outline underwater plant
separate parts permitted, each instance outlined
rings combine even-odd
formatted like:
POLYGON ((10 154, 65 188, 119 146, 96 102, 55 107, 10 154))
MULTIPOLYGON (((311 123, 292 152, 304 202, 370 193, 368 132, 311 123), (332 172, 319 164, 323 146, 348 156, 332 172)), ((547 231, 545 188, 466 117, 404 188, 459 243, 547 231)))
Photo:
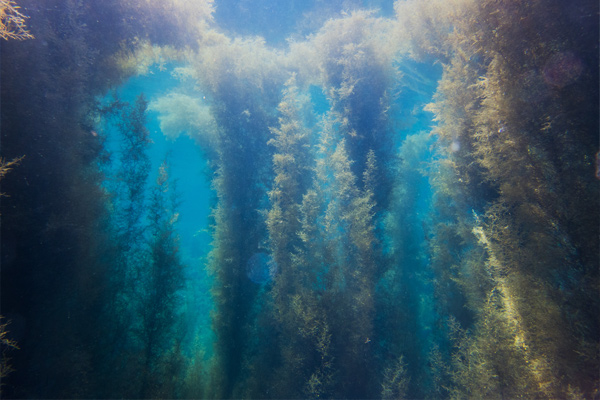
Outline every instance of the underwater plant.
MULTIPOLYGON (((19 349, 18 345, 16 341, 7 337, 9 333, 7 327, 10 322, 2 323, 3 316, 0 315, 0 337, 1 355, 2 359, 0 362, 0 390, 2 385, 2 380, 6 378, 10 372, 13 372, 13 369, 9 363, 10 359, 8 356, 7 352, 12 349, 19 349)), ((23 157, 7 161, 0 159, 0 180, 15 166, 19 164, 23 157)), ((7 194, 0 193, 0 197, 5 196, 7 194)))
POLYGON ((254 71, 258 74, 251 78, 246 75, 259 67, 258 60, 250 51, 255 45, 268 61, 270 55, 262 42, 254 41, 247 47, 241 45, 245 42, 218 35, 213 46, 205 48, 192 59, 191 66, 197 71, 198 83, 207 97, 211 99, 211 113, 215 120, 217 133, 214 143, 214 149, 208 153, 210 167, 213 172, 212 185, 216 199, 211 218, 213 240, 209 257, 208 268, 217 283, 211 289, 217 311, 213 315, 213 329, 216 335, 214 347, 215 359, 211 366, 212 382, 210 397, 253 397, 247 391, 257 379, 252 370, 244 366, 253 363, 250 359, 262 356, 255 350, 255 316, 262 297, 260 290, 246 275, 246 265, 254 253, 264 252, 267 234, 261 210, 265 210, 268 200, 265 192, 271 178, 272 148, 268 145, 269 127, 274 125, 276 118, 271 112, 280 99, 280 90, 283 83, 275 65, 272 75, 265 73, 269 70, 254 71), (246 69, 242 67, 242 61, 253 59, 246 69), (206 63, 210 59, 214 59, 216 63, 206 63))
MULTIPOLYGON (((4 159, 0 158, 0 180, 9 172, 16 166, 21 162, 24 157, 23 155, 22 157, 11 159, 13 160, 7 161, 4 159)), ((4 196, 8 196, 6 194, 0 193, 0 197, 4 196)))
POLYGON ((19 13, 19 8, 13 0, 0 0, 0 38, 7 40, 12 39, 19 40, 34 39, 34 37, 28 30, 25 24, 25 19, 29 18, 20 12, 19 13))
MULTIPOLYGON (((7 329, 10 321, 5 323, 1 323, 1 321, 4 317, 0 316, 0 345, 2 349, 1 352, 2 359, 0 363, 0 379, 4 380, 10 373, 14 371, 10 364, 9 365, 10 359, 8 356, 8 351, 12 349, 19 349, 17 342, 7 337, 9 333, 7 329)), ((4 383, 0 383, 0 389, 3 384, 4 383)))
POLYGON ((198 141, 200 147, 205 148, 213 147, 216 134, 216 124, 208 106, 203 103, 202 99, 196 98, 180 93, 169 93, 168 95, 156 99, 149 103, 148 110, 159 112, 160 129, 169 139, 174 140, 181 134, 185 134, 198 141))
POLYGON ((186 364, 180 345, 183 331, 178 320, 181 304, 180 293, 184 286, 184 265, 179 255, 178 236, 175 227, 178 217, 176 195, 168 173, 169 166, 165 160, 159 168, 155 185, 148 191, 147 184, 151 166, 148 152, 150 144, 146 113, 148 104, 143 95, 139 95, 132 104, 115 97, 102 110, 105 121, 104 128, 107 132, 116 127, 119 136, 118 163, 104 168, 116 177, 115 182, 107 182, 107 189, 112 192, 112 216, 108 229, 112 232, 113 240, 106 250, 112 262, 107 280, 105 304, 99 317, 101 323, 115 327, 101 339, 96 352, 106 347, 117 348, 121 351, 95 355, 102 361, 102 367, 110 366, 109 370, 102 370, 105 379, 112 384, 99 390, 107 396, 119 393, 148 398, 171 396, 179 392, 178 386, 183 379, 180 374, 186 364), (130 376, 133 370, 137 371, 135 378, 130 376))
MULTIPOLYGON (((391 131, 390 116, 391 106, 397 94, 395 86, 400 75, 393 64, 401 47, 399 40, 389 40, 395 26, 391 20, 374 16, 374 12, 358 10, 337 19, 328 21, 312 39, 315 50, 315 61, 319 68, 318 81, 330 104, 331 113, 339 124, 338 128, 346 140, 347 150, 352 161, 352 172, 357 176, 361 176, 365 172, 368 151, 373 150, 380 163, 385 164, 393 158, 390 145, 395 139, 391 131)), ((379 207, 385 208, 389 199, 389 188, 392 178, 387 169, 381 169, 378 176, 379 186, 373 193, 379 207)))
POLYGON ((184 288, 184 267, 179 254, 178 242, 179 238, 175 228, 178 218, 176 194, 169 178, 168 165, 165 160, 159 168, 156 183, 151 192, 148 211, 149 249, 148 259, 144 268, 139 276, 138 283, 141 287, 140 295, 142 326, 140 335, 144 349, 144 368, 140 371, 143 376, 140 397, 155 398, 176 394, 178 385, 182 379, 180 376, 184 363, 180 347, 182 330, 178 318, 180 303, 179 292, 184 288))
MULTIPOLYGON (((578 357, 570 349, 578 347, 590 349, 588 340, 594 340, 597 323, 588 315, 577 314, 577 324, 565 307, 571 289, 557 289, 557 280, 564 270, 582 285, 597 285, 597 271, 591 272, 586 256, 589 236, 584 239, 568 227, 575 216, 569 209, 574 201, 586 209, 597 201, 589 184, 592 174, 567 182, 564 172, 587 168, 570 157, 573 151, 593 157, 591 153, 578 145, 589 142, 596 123, 585 119, 582 113, 588 105, 568 107, 563 100, 571 96, 569 87, 543 81, 537 74, 555 57, 552 53, 558 48, 583 49, 574 43, 564 19, 555 17, 550 24, 544 18, 561 6, 552 2, 535 2, 528 5, 484 2, 472 6, 473 17, 455 22, 452 43, 455 52, 437 91, 441 95, 431 107, 440 123, 436 131, 450 159, 443 163, 452 169, 462 184, 447 191, 455 206, 466 199, 477 198, 485 214, 481 219, 476 212, 474 219, 464 212, 451 226, 439 224, 437 230, 451 228, 470 244, 466 249, 480 247, 484 252, 470 250, 457 259, 445 261, 458 273, 454 279, 461 288, 475 319, 469 335, 470 346, 483 346, 480 351, 468 350, 482 358, 477 363, 493 369, 488 372, 470 368, 471 362, 456 351, 453 357, 467 368, 465 375, 455 374, 456 396, 466 396, 478 387, 493 387, 477 381, 488 376, 497 376, 496 390, 509 397, 525 393, 533 397, 566 397, 577 387, 589 394, 598 378, 577 373, 575 365, 591 365, 590 350, 581 350, 578 357), (569 134, 579 139, 559 147, 566 126, 573 126, 569 134), (529 22, 522 25, 505 23, 514 14, 529 22), (505 331, 487 332, 487 328, 495 324, 505 331), (513 46, 517 37, 533 38, 513 46), (585 333, 575 326, 586 326, 585 333), (557 115, 550 110, 563 110, 557 115), (564 193, 578 193, 574 197, 564 193), (471 225, 473 237, 468 233, 471 225)), ((596 220, 597 210, 578 220, 593 238, 597 229, 586 221, 596 220)), ((569 86, 588 78, 578 73, 569 86)), ((448 272, 438 271, 446 282, 448 272)), ((433 250, 442 257, 439 247, 433 250)), ((588 305, 597 303, 588 298, 588 305)))
POLYGON ((0 0, 0 33, 2 41, 2 156, 0 160, 2 232, 2 314, 12 320, 10 338, 0 322, 3 350, 18 343, 20 350, 10 354, 13 371, 2 381, 4 394, 12 398, 588 398, 598 396, 600 325, 598 134, 598 3, 590 0, 398 0, 274 2, 163 0, 16 0, 0 0), (156 167, 165 147, 191 151, 156 167), (267 15, 280 26, 261 26, 251 17, 267 15), (209 222, 203 221, 199 208, 212 208, 209 222), (25 154, 17 172, 4 175, 25 154), (243 16, 245 20, 227 20, 227 15, 243 16), (193 242, 181 234, 204 237, 193 242))

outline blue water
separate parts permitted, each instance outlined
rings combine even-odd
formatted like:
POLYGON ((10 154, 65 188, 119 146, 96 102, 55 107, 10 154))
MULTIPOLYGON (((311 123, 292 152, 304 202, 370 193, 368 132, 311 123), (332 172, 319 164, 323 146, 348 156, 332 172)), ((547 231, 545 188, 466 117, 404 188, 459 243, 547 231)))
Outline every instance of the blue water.
POLYGON ((2 396, 8 398, 208 398, 597 399, 599 391, 599 247, 598 2, 590 1, 303 0, 91 1, 19 0, 0 2, 2 44, 1 275, 2 396))
MULTIPOLYGON (((211 239, 208 230, 211 196, 215 196, 211 192, 209 178, 210 173, 206 160, 203 156, 202 151, 187 134, 183 134, 174 139, 166 136, 160 129, 159 113, 150 111, 147 114, 147 128, 150 133, 151 144, 148 149, 148 153, 151 163, 150 174, 148 178, 149 186, 156 180, 158 168, 164 160, 168 161, 170 168, 170 174, 176 185, 176 191, 179 203, 180 218, 178 224, 178 230, 180 235, 182 254, 186 261, 196 261, 206 256, 211 239)), ((149 103, 177 88, 180 83, 172 76, 174 65, 163 71, 154 68, 149 75, 134 77, 125 82, 118 90, 119 96, 123 101, 133 102, 139 94, 143 93, 149 103)), ((115 131, 103 133, 107 136, 108 141, 107 150, 118 154, 118 135, 115 131)), ((110 96, 103 101, 110 101, 110 96)))

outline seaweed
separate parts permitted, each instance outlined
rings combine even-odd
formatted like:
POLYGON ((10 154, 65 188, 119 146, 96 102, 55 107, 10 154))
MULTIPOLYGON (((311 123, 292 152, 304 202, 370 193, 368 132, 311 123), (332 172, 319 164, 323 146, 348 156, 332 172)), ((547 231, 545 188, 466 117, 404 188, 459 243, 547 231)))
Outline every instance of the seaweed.
POLYGON ((0 324, 3 349, 20 347, 2 367, 3 390, 9 397, 278 398, 587 398, 597 397, 600 331, 598 289, 598 74, 597 5, 590 1, 435 0, 394 2, 394 16, 353 6, 328 20, 333 5, 317 18, 323 26, 276 49, 260 36, 237 36, 225 31, 213 1, 106 0, 102 2, 21 0, 27 19, 12 1, 0 1, 0 34, 7 40, 2 43, 2 203, 2 314, 12 320, 10 338, 5 323, 0 324), (179 199, 167 161, 158 168, 155 184, 149 183, 155 129, 174 141, 184 133, 198 145, 212 190, 208 257, 192 259, 179 241, 179 199), (135 81, 119 96, 125 80, 143 74, 151 92, 147 101, 135 81), (172 87, 159 90, 151 85, 170 74, 172 87), (211 324, 196 326, 210 307, 211 324))
POLYGON ((18 40, 34 39, 34 37, 28 30, 25 24, 25 20, 27 16, 18 11, 19 8, 13 0, 2 0, 0 3, 0 38, 7 40, 11 39, 18 40))
MULTIPOLYGON (((474 346, 500 346, 494 355, 483 353, 473 362, 494 368, 494 372, 469 370, 468 376, 458 375, 459 393, 466 394, 486 386, 476 380, 491 374, 497 376, 500 393, 510 397, 522 392, 532 397, 562 397, 573 391, 576 382, 590 394, 596 378, 583 378, 569 367, 589 362, 586 357, 576 357, 566 349, 576 349, 579 333, 571 329, 564 299, 554 288, 557 270, 582 271, 588 268, 578 254, 587 252, 587 241, 581 241, 566 227, 570 224, 562 218, 570 207, 567 203, 576 200, 561 189, 572 185, 564 179, 563 171, 575 168, 577 161, 560 154, 573 152, 572 144, 558 148, 555 141, 563 139, 556 121, 548 120, 548 110, 565 109, 560 124, 582 123, 579 111, 570 111, 561 98, 568 95, 568 86, 585 79, 576 63, 563 86, 548 76, 543 85, 532 68, 546 68, 557 59, 551 53, 574 45, 562 18, 557 18, 540 33, 539 27, 547 13, 556 11, 557 3, 543 8, 540 2, 525 5, 485 2, 474 7, 472 16, 455 27, 456 36, 470 40, 455 42, 456 52, 440 84, 438 101, 430 109, 435 112, 440 123, 438 130, 441 145, 449 147, 450 160, 445 162, 465 184, 449 192, 452 199, 485 198, 483 219, 476 212, 474 224, 464 213, 460 224, 473 226, 473 233, 485 253, 471 251, 458 259, 456 279, 475 315, 475 324, 468 336, 474 346), (498 319, 503 320, 506 332, 487 332, 485 326, 498 319), (528 49, 521 48, 525 40, 513 46, 517 37, 533 37, 528 49), (528 22, 521 25, 505 23, 515 15, 528 22), (467 97, 455 95, 454 91, 461 87, 473 93, 467 97), (483 182, 487 189, 483 194, 473 183, 483 182), (509 371, 524 371, 516 377, 509 371), (506 341, 494 341, 508 335, 506 341), (532 94, 539 97, 531 102, 532 94)), ((587 128, 570 132, 586 142, 587 128)), ((594 202, 592 192, 580 193, 589 202, 594 202)), ((596 282, 595 273, 579 283, 596 282)), ((587 319, 584 325, 595 326, 593 319, 587 319)), ((473 238, 461 233, 473 247, 473 238)), ((596 211, 587 216, 595 219, 596 211)), ((461 363, 472 362, 462 357, 461 363)), ((592 233, 597 229, 587 225, 592 233)))

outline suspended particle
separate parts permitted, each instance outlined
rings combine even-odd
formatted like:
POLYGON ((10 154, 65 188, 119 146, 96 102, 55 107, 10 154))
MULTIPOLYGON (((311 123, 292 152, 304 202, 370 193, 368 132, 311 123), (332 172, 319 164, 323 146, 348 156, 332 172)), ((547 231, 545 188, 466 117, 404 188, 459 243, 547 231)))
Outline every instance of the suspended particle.
POLYGON ((450 148, 451 152, 455 153, 459 151, 460 149, 460 144, 457 140, 453 140, 450 146, 450 148))

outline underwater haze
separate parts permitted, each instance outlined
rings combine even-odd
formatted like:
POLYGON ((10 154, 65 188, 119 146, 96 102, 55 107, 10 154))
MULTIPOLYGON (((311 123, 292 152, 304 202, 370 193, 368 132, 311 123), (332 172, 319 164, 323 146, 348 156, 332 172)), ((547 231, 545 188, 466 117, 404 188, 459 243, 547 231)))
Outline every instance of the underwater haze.
POLYGON ((69 399, 591 399, 600 399, 600 226, 599 3, 587 0, 0 0, 1 92, 0 192, 1 244, 0 390, 2 398, 69 399))

